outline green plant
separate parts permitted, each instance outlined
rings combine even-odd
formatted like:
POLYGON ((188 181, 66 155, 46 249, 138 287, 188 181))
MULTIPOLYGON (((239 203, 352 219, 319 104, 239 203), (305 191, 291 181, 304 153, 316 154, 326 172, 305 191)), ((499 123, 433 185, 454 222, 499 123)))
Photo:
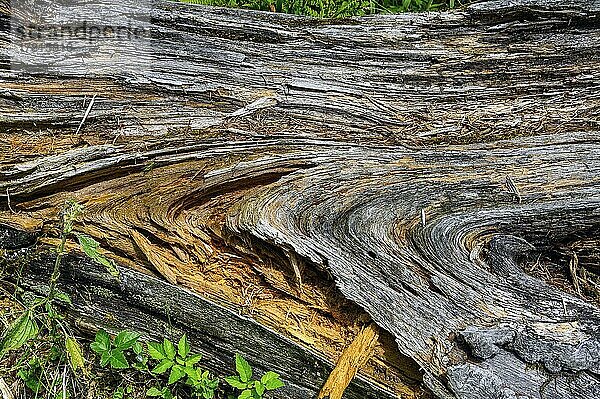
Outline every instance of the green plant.
POLYGON ((99 330, 96 334, 94 342, 90 343, 90 348, 95 352, 100 355, 100 364, 103 368, 109 364, 112 369, 125 369, 131 367, 127 357, 127 353, 130 349, 135 356, 140 355, 142 351, 142 347, 138 340, 140 336, 138 333, 123 331, 119 332, 113 341, 107 332, 103 330, 99 330))
POLYGON ((82 206, 72 201, 67 201, 61 215, 62 226, 60 235, 61 239, 56 249, 56 255, 53 269, 49 280, 48 293, 46 298, 36 297, 22 315, 15 320, 4 333, 0 342, 0 359, 9 351, 19 349, 29 341, 33 339, 37 338, 40 330, 38 322, 42 315, 37 309, 44 308, 46 318, 42 320, 43 324, 48 325, 51 335, 55 335, 56 324, 61 318, 60 314, 55 311, 53 304, 54 300, 70 303, 70 297, 56 288, 57 281, 60 275, 60 265, 64 252, 67 238, 72 232, 75 219, 82 213, 82 206))
MULTIPOLYGON (((60 276, 60 265, 65 252, 66 241, 73 232, 75 220, 83 213, 83 206, 74 201, 67 201, 61 213, 61 222, 60 241, 56 248, 56 255, 48 286, 48 293, 46 297, 37 297, 25 311, 4 333, 0 342, 0 360, 9 350, 18 350, 30 340, 38 337, 39 331, 38 321, 47 326, 50 335, 55 337, 57 324, 63 317, 55 308, 55 303, 71 304, 71 297, 57 288, 57 283, 60 276), (39 311, 40 307, 44 309, 45 313, 39 311)), ((105 266, 112 275, 119 274, 113 262, 108 260, 98 252, 99 244, 91 238, 81 234, 76 234, 80 243, 81 249, 93 260, 105 266)), ((69 338, 66 333, 64 338, 69 338)), ((71 343, 74 338, 71 337, 71 343)))
POLYGON ((199 369, 196 369, 196 374, 188 374, 188 378, 186 383, 192 387, 193 393, 196 397, 200 397, 206 399, 210 399, 214 398, 216 389, 218 388, 219 382, 219 378, 212 378, 207 370, 206 370, 201 373, 199 369))
POLYGON ((235 360, 236 366, 237 376, 226 377, 225 380, 231 386, 241 391, 237 399, 261 399, 266 391, 274 390, 283 387, 284 385, 280 378, 279 374, 269 371, 262 376, 260 380, 252 380, 253 371, 249 363, 240 355, 236 354, 235 360))
MULTIPOLYGON (((151 373, 162 374, 169 373, 168 381, 167 385, 171 385, 185 378, 185 384, 191 388, 194 396, 208 399, 212 399, 219 384, 219 380, 215 378, 211 378, 208 371, 202 369, 196 365, 202 358, 202 354, 190 354, 190 346, 185 333, 180 339, 176 347, 171 341, 165 338, 162 343, 156 342, 149 342, 147 345, 149 357, 159 362, 153 369, 151 373)), ((168 395, 168 392, 163 388, 152 388, 148 392, 148 396, 168 395)))
POLYGON ((0 360, 7 351, 19 349, 30 340, 37 337, 39 332, 38 324, 36 321, 33 309, 28 309, 19 317, 13 322, 5 332, 1 341, 0 342, 0 360))
MULTIPOLYGON (((69 337, 69 348, 65 348, 66 342, 62 345, 58 337, 51 336, 46 332, 25 345, 21 355, 16 358, 16 377, 22 380, 25 386, 34 393, 36 398, 68 398, 71 393, 66 387, 70 385, 69 380, 75 381, 78 377, 73 372, 80 369, 80 367, 74 368, 69 352, 75 350, 72 346, 77 342, 73 337, 69 337), (70 363, 73 374, 67 372, 69 366, 70 363)), ((81 368, 85 375, 86 371, 83 367, 83 358, 81 358, 81 368)))
POLYGON ((40 390, 41 386, 42 368, 39 359, 36 357, 31 358, 26 366, 21 367, 18 372, 17 375, 33 393, 37 394, 40 390))
POLYGON ((83 206, 74 201, 67 201, 61 214, 62 224, 62 228, 60 236, 60 242, 57 247, 56 252, 57 252, 53 271, 49 283, 49 292, 47 301, 50 302, 54 299, 56 291, 56 286, 60 273, 60 266, 62 258, 65 253, 65 248, 66 242, 74 227, 74 223, 77 218, 83 211, 83 206))
POLYGON ((99 243, 92 238, 83 234, 76 233, 76 236, 80 245, 80 247, 87 256, 91 259, 100 264, 104 266, 111 275, 117 278, 119 277, 119 272, 114 262, 102 255, 99 251, 100 246, 99 243))
POLYGON ((132 385, 128 384, 125 388, 121 386, 115 389, 112 396, 112 399, 125 399, 129 397, 127 396, 133 394, 134 389, 132 385))
POLYGON ((166 387, 151 387, 146 393, 147 396, 152 397, 159 397, 163 399, 171 399, 174 397, 172 392, 170 388, 166 387))
POLYGON ((188 3, 226 7, 242 8, 302 15, 318 18, 344 18, 374 14, 385 13, 419 12, 455 8, 458 3, 454 0, 179 0, 188 3))
POLYGON ((82 211, 82 206, 73 201, 67 201, 60 215, 61 224, 60 241, 56 248, 56 255, 53 268, 49 279, 47 292, 45 297, 35 295, 30 293, 22 295, 24 311, 3 333, 0 342, 0 360, 10 351, 24 350, 16 361, 16 374, 37 397, 57 397, 66 398, 71 394, 66 388, 65 378, 67 378, 66 370, 59 372, 59 366, 69 364, 75 378, 77 378, 76 372, 80 370, 86 373, 84 357, 77 339, 69 333, 67 327, 62 323, 63 317, 56 304, 71 305, 71 300, 69 295, 59 290, 57 284, 60 274, 61 260, 65 253, 65 247, 68 236, 72 233, 75 221, 82 211))

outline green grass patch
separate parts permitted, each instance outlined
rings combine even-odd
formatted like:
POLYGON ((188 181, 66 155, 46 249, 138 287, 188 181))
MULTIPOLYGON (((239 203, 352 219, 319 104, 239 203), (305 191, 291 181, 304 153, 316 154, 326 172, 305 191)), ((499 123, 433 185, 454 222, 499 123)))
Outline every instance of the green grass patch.
POLYGON ((377 1, 371 0, 178 0, 187 3, 225 7, 242 8, 275 12, 309 16, 317 18, 345 18, 349 17, 385 13, 417 12, 445 10, 452 9, 462 4, 457 0, 381 0, 377 1))

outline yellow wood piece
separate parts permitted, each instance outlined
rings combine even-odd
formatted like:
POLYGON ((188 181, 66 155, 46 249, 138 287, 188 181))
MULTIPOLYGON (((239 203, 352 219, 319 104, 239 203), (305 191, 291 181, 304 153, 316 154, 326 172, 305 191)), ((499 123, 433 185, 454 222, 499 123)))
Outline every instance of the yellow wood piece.
POLYGON ((379 336, 379 329, 376 324, 371 323, 360 331, 360 332, 354 340, 343 352, 338 360, 337 364, 319 394, 319 399, 341 399, 344 392, 361 367, 363 367, 373 355, 379 336))

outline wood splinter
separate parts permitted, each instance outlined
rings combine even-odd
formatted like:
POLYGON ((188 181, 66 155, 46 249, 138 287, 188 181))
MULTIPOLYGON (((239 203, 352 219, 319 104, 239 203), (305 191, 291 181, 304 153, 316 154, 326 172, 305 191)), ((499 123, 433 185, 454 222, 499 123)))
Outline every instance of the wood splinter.
POLYGON ((366 364, 368 360, 372 357, 379 338, 379 328, 375 323, 371 323, 362 329, 353 341, 343 352, 338 360, 336 365, 319 393, 318 399, 341 399, 346 389, 359 370, 366 364))

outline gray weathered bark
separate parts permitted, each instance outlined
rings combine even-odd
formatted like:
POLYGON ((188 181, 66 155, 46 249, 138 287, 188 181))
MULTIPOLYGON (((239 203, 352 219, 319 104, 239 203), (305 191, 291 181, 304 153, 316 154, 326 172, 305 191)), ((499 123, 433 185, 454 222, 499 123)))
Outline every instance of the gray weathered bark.
MULTIPOLYGON (((69 322, 83 332, 93 335, 100 327, 113 332, 124 328, 141 333, 145 339, 162 340, 165 336, 176 340, 185 332, 196 351, 205 354, 201 365, 217 375, 232 375, 234 354, 241 353, 255 365, 254 372, 259 376, 268 370, 276 370, 281 373, 287 385, 276 392, 275 398, 310 398, 315 396, 331 368, 331 362, 312 350, 299 346, 290 340, 242 315, 165 281, 130 268, 119 268, 120 278, 113 278, 104 268, 83 257, 67 256, 63 262, 60 286, 73 300, 73 306, 68 308, 69 322)), ((35 237, 27 236, 14 240, 15 230, 4 228, 0 232, 5 247, 9 247, 0 263, 13 276, 20 275, 19 285, 44 296, 54 261, 54 253, 40 250, 34 245, 35 237), (26 267, 18 273, 13 269, 25 263, 26 267)), ((393 393, 360 376, 348 389, 345 397, 358 399, 369 398, 394 398, 393 393)))
MULTIPOLYGON (((293 348, 292 362, 335 356, 315 322, 304 321, 302 334, 295 334, 277 324, 288 317, 276 304, 290 304, 350 330, 370 318, 392 335, 404 360, 393 362, 380 353, 374 359, 400 377, 386 380, 372 366, 348 397, 377 397, 375 380, 397 395, 413 395, 415 368, 406 358, 416 361, 428 389, 441 398, 600 398, 600 313, 597 304, 600 216, 600 120, 600 2, 523 0, 479 2, 460 12, 380 16, 332 22, 276 14, 194 7, 169 2, 103 1, 77 1, 78 6, 44 1, 44 18, 56 25, 104 24, 110 19, 144 29, 131 40, 71 36, 66 49, 57 35, 27 39, 24 53, 15 24, 28 13, 21 10, 11 22, 13 29, 0 34, 0 51, 10 68, 0 71, 1 132, 0 189, 6 205, 0 221, 22 231, 35 231, 52 244, 51 223, 64 200, 72 196, 88 208, 81 229, 100 240, 111 256, 123 265, 157 273, 170 282, 196 290, 210 301, 195 299, 209 308, 214 301, 230 306, 248 281, 231 283, 234 271, 272 296, 259 299, 251 317, 293 339, 269 338, 293 348), (341 295, 367 312, 344 322, 341 295), (311 346, 318 354, 299 351, 291 341, 311 346), (95 95, 89 115, 80 126, 91 97, 95 95)), ((139 292, 167 284, 130 271, 143 286, 139 292)), ((320 379, 311 365, 308 390, 320 379)), ((255 356, 267 366, 275 366, 279 360, 255 356)), ((290 381, 297 385, 302 376, 290 372, 290 381)), ((288 394, 300 398, 309 391, 288 394)))

